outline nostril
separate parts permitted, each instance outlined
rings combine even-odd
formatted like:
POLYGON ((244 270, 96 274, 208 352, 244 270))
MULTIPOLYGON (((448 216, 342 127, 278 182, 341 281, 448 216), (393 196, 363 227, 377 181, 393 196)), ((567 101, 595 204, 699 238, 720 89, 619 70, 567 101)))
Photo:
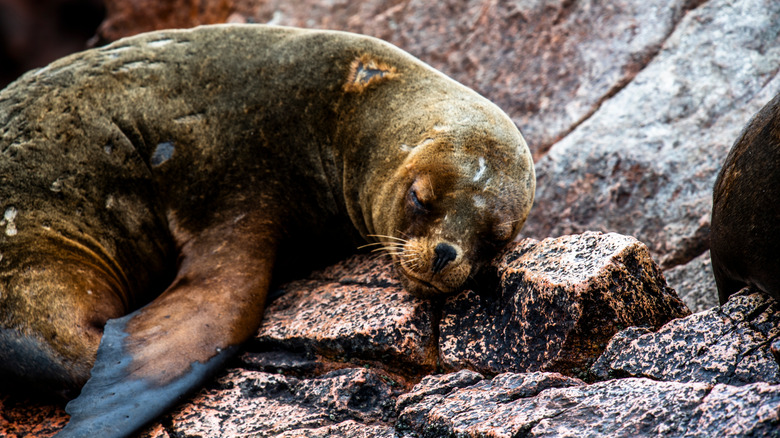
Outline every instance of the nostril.
POLYGON ((432 272, 437 273, 444 269, 446 265, 457 258, 457 253, 456 249, 452 246, 446 243, 439 243, 434 250, 435 256, 432 267, 432 272))

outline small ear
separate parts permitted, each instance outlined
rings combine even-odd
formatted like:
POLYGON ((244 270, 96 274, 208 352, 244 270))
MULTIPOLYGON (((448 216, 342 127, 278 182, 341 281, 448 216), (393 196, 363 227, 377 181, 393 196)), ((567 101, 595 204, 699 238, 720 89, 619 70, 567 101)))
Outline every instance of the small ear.
POLYGON ((352 61, 347 80, 343 88, 345 92, 352 93, 359 93, 366 89, 370 85, 380 83, 398 76, 396 68, 376 59, 368 54, 364 54, 352 61))

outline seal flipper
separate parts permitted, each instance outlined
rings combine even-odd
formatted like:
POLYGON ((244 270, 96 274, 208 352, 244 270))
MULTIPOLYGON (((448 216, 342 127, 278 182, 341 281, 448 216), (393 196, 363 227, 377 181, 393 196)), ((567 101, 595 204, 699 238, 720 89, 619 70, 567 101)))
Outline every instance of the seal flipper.
POLYGON ((57 436, 61 438, 90 436, 111 437, 127 437, 164 412, 200 384, 222 365, 244 340, 254 333, 259 325, 270 279, 274 251, 267 234, 216 228, 206 235, 188 240, 182 247, 179 271, 172 285, 161 295, 145 307, 121 318, 111 320, 106 324, 91 377, 83 388, 79 397, 69 403, 65 410, 72 416, 70 422, 57 436))
POLYGON ((230 347, 222 351, 203 364, 195 362, 190 371, 179 378, 164 386, 156 386, 151 382, 141 379, 128 378, 132 357, 124 349, 124 341, 127 336, 125 329, 127 322, 135 316, 136 312, 123 317, 111 320, 107 323, 90 379, 83 388, 80 396, 68 403, 66 410, 71 416, 70 423, 56 436, 62 438, 91 436, 110 437, 120 437, 129 435, 177 403, 185 395, 195 388, 221 366, 237 347, 230 347))

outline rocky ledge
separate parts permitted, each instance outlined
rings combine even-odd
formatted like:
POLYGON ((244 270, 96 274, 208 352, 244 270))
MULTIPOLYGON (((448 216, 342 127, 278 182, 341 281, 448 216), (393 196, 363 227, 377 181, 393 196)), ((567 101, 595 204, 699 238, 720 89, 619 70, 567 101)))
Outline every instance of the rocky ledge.
MULTIPOLYGON (((776 301, 746 289, 723 306, 692 315, 667 283, 646 246, 630 236, 590 232, 542 240, 526 239, 514 244, 464 291, 441 302, 420 301, 403 290, 386 258, 360 255, 281 287, 259 332, 223 373, 141 435, 147 438, 219 436, 228 437, 329 437, 638 436, 770 436, 780 431, 780 315, 776 301)), ((11 436, 47 436, 59 429, 67 418, 60 407, 19 400, 18 396, 4 397, 0 425, 11 436)))
MULTIPOLYGON (((97 39, 109 40, 146 30, 223 21, 256 22, 353 31, 380 37, 405 49, 499 104, 521 128, 537 160, 538 187, 534 209, 522 233, 529 238, 516 244, 464 292, 441 303, 416 300, 402 290, 383 259, 356 257, 285 287, 269 309, 263 329, 223 374, 144 433, 145 437, 244 436, 318 437, 579 436, 780 436, 779 304, 747 289, 719 308, 707 250, 712 183, 731 145, 751 116, 780 91, 780 3, 774 0, 553 0, 538 2, 386 0, 216 0, 153 2, 146 0, 104 0, 108 14, 97 39), (690 316, 671 288, 694 313, 690 316)), ((61 405, 0 394, 0 436, 51 436, 67 419, 61 405)))

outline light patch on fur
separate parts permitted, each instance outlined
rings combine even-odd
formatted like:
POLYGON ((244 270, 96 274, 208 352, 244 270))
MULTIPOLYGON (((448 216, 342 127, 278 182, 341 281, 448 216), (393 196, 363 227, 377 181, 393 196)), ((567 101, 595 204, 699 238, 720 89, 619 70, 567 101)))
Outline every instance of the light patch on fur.
POLYGON ((484 157, 479 157, 478 162, 478 169, 473 178, 473 182, 478 182, 484 175, 487 169, 485 159, 484 157))
POLYGON ((17 217, 18 211, 15 207, 11 206, 6 209, 3 215, 3 218, 0 222, 0 226, 6 226, 5 234, 10 237, 17 235, 17 229, 14 221, 17 217))
POLYGON ((474 206, 477 209, 481 209, 485 208, 486 204, 486 202, 485 198, 479 195, 475 195, 473 198, 474 206))
POLYGON ((157 145, 150 160, 151 165, 154 167, 160 166, 171 158, 175 152, 175 147, 174 143, 170 142, 162 142, 157 145))
POLYGON ((147 44, 148 46, 153 48, 162 47, 169 44, 173 42, 173 40, 169 38, 166 38, 158 40, 152 41, 147 44))
POLYGON ((122 72, 127 72, 144 67, 153 69, 157 69, 161 68, 165 65, 160 62, 150 62, 143 60, 139 60, 137 61, 130 61, 121 65, 113 70, 115 73, 122 72))
POLYGON ((365 54, 351 62, 348 78, 343 88, 345 92, 354 92, 359 93, 363 91, 371 85, 380 83, 398 76, 396 68, 374 58, 367 54, 365 54))

